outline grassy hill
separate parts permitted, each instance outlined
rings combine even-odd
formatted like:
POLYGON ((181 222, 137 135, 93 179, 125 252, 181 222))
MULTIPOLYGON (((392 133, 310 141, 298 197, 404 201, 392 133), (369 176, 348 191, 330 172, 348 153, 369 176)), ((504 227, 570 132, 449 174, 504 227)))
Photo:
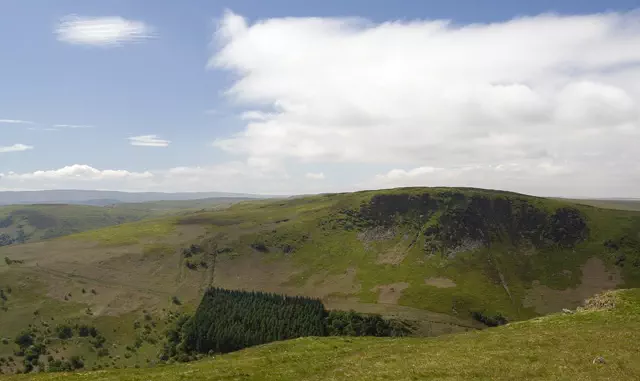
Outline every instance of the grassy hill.
POLYGON ((136 203, 120 203, 103 207, 97 206, 62 204, 48 204, 0 206, 0 236, 0 246, 9 242, 21 243, 53 238, 71 234, 140 220, 146 218, 168 214, 175 214, 206 210, 219 209, 247 199, 243 198, 228 198, 224 197, 195 200, 178 200, 156 201, 136 203))
POLYGON ((17 238, 19 231, 23 232, 25 242, 51 238, 103 227, 134 221, 153 215, 149 210, 133 210, 121 209, 117 210, 99 207, 76 205, 20 205, 0 207, 0 234, 5 234, 17 238))
MULTIPOLYGON (((106 338, 113 358, 102 359, 88 349, 87 341, 55 342, 56 356, 79 354, 85 356, 85 366, 145 366, 157 360, 158 344, 146 341, 134 352, 126 350, 141 336, 158 338, 173 314, 192 310, 209 284, 229 289, 245 289, 320 297, 328 308, 380 314, 414 321, 419 328, 417 334, 427 336, 476 330, 485 326, 471 316, 506 316, 509 321, 523 320, 577 306, 587 297, 607 289, 640 287, 640 212, 602 209, 562 200, 553 200, 503 192, 474 189, 431 188, 407 188, 287 199, 243 202, 225 209, 166 216, 94 230, 46 241, 0 248, 0 257, 10 258, 10 264, 0 263, 0 280, 13 291, 0 312, 0 336, 9 337, 26 326, 81 321, 95 325, 106 338), (133 328, 135 321, 148 322, 146 333, 133 328), (202 250, 184 251, 191 244, 201 245, 202 250)), ((14 347, 0 345, 0 356, 10 354, 14 347)))
POLYGON ((630 380, 640 378, 640 352, 636 349, 640 337, 640 292, 635 289, 608 293, 593 300, 585 310, 570 314, 553 315, 486 330, 425 339, 411 338, 388 339, 374 338, 307 338, 275 343, 189 364, 173 365, 144 369, 108 370, 71 374, 44 374, 9 377, 8 380, 178 380, 399 380, 435 379, 442 380, 630 380))

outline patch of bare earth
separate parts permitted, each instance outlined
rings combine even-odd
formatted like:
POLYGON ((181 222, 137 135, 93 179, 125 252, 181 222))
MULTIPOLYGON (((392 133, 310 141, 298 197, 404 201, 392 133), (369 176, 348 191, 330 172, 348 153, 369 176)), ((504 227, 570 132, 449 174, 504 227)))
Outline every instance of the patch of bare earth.
POLYGON ((537 313, 547 314, 560 311, 564 308, 575 308, 582 304, 584 300, 598 293, 615 288, 622 281, 620 271, 616 268, 608 270, 600 259, 593 257, 588 260, 581 268, 582 272, 582 281, 580 285, 575 288, 571 288, 564 290, 555 290, 540 284, 535 280, 533 286, 528 292, 522 304, 526 307, 534 307, 537 313))
POLYGON ((395 245, 391 248, 379 254, 376 261, 377 264, 388 264, 397 265, 401 263, 407 255, 408 251, 405 242, 402 241, 395 245))
POLYGON ((336 274, 315 274, 310 277, 309 278, 304 287, 304 294, 307 295, 317 297, 324 298, 332 294, 340 293, 346 295, 359 293, 361 286, 356 278, 356 268, 348 268, 344 273, 336 274))
POLYGON ((439 288, 451 288, 456 287, 456 283, 454 282, 450 279, 442 277, 433 277, 429 278, 425 278, 425 284, 439 288))
POLYGON ((378 285, 371 289, 372 292, 378 292, 378 303, 387 304, 397 304, 404 290, 409 287, 409 283, 403 282, 396 283, 385 285, 378 285))
POLYGON ((393 228, 378 226, 358 233, 357 237, 364 245, 366 250, 371 247, 370 243, 375 242, 383 241, 387 240, 392 239, 396 236, 396 229, 392 227, 393 228))

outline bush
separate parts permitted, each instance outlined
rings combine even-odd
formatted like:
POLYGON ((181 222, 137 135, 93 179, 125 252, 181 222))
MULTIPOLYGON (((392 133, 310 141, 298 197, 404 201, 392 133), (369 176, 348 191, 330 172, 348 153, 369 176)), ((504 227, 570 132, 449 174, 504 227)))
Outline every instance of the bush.
POLYGON ((407 336, 411 331, 407 325, 395 320, 387 320, 376 314, 368 315, 359 314, 353 311, 346 312, 344 311, 330 311, 326 320, 327 330, 328 335, 367 336, 388 337, 407 336))
POLYGON ((31 332, 29 331, 24 331, 19 334, 18 335, 14 341, 20 348, 25 348, 31 346, 34 342, 34 337, 33 337, 31 332))
POLYGON ((82 324, 77 327, 78 332, 78 336, 83 337, 85 337, 89 336, 89 326, 85 325, 87 324, 82 324))
POLYGON ((103 348, 105 341, 106 343, 106 338, 103 336, 99 334, 97 334, 91 341, 92 345, 96 348, 103 348))
POLYGON ((72 337, 73 337, 73 330, 71 326, 66 324, 61 324, 63 325, 58 325, 55 330, 56 332, 56 336, 61 339, 68 339, 72 337))
POLYGON ((72 356, 69 360, 70 366, 71 364, 72 369, 80 369, 84 367, 84 363, 82 359, 78 356, 72 356))
POLYGON ((470 313, 474 319, 490 327, 494 327, 507 324, 508 320, 500 313, 493 315, 489 315, 483 312, 475 311, 470 313))

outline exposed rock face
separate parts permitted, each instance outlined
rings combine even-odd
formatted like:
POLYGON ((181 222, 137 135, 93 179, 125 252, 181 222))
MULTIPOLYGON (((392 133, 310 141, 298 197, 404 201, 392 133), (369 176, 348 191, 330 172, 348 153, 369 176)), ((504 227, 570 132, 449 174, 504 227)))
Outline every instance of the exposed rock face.
POLYGON ((516 245, 524 243, 540 248, 554 245, 566 248, 571 248, 588 237, 589 231, 586 220, 576 208, 559 208, 551 212, 538 208, 530 199, 513 196, 490 197, 482 195, 468 196, 462 193, 447 191, 434 194, 386 194, 373 196, 369 203, 362 205, 358 211, 344 211, 354 219, 357 226, 367 226, 369 230, 377 228, 389 228, 400 225, 421 230, 425 238, 424 250, 428 254, 439 252, 447 256, 462 251, 474 250, 479 247, 490 247, 493 242, 506 242, 516 245))

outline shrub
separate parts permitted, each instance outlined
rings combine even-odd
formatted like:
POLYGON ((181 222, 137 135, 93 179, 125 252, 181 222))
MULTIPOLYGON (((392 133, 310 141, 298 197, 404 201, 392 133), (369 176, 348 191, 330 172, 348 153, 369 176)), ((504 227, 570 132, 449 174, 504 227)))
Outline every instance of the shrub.
POLYGON ((81 337, 85 337, 89 336, 90 332, 90 328, 89 326, 85 324, 80 324, 77 329, 78 331, 78 335, 81 337))
POLYGON ((25 348, 31 346, 34 342, 34 337, 33 337, 31 332, 29 331, 24 331, 20 333, 19 333, 16 338, 14 342, 21 348, 25 348))
POLYGON ((99 334, 97 334, 91 341, 92 345, 96 348, 103 348, 105 341, 106 343, 106 338, 103 336, 99 334))
POLYGON ((470 313, 474 319, 490 327, 494 327, 506 324, 509 322, 500 312, 494 315, 489 315, 483 312, 474 311, 470 313))
POLYGON ((56 336, 61 339, 68 339, 72 337, 73 337, 73 331, 72 327, 66 324, 61 324, 63 325, 58 325, 56 328, 56 336))
POLYGON ((196 263, 190 260, 186 260, 185 262, 185 266, 191 270, 197 270, 197 266, 198 267, 196 263))
POLYGON ((84 363, 82 359, 78 356, 72 356, 69 360, 70 366, 71 364, 72 369, 79 369, 84 367, 84 363))

